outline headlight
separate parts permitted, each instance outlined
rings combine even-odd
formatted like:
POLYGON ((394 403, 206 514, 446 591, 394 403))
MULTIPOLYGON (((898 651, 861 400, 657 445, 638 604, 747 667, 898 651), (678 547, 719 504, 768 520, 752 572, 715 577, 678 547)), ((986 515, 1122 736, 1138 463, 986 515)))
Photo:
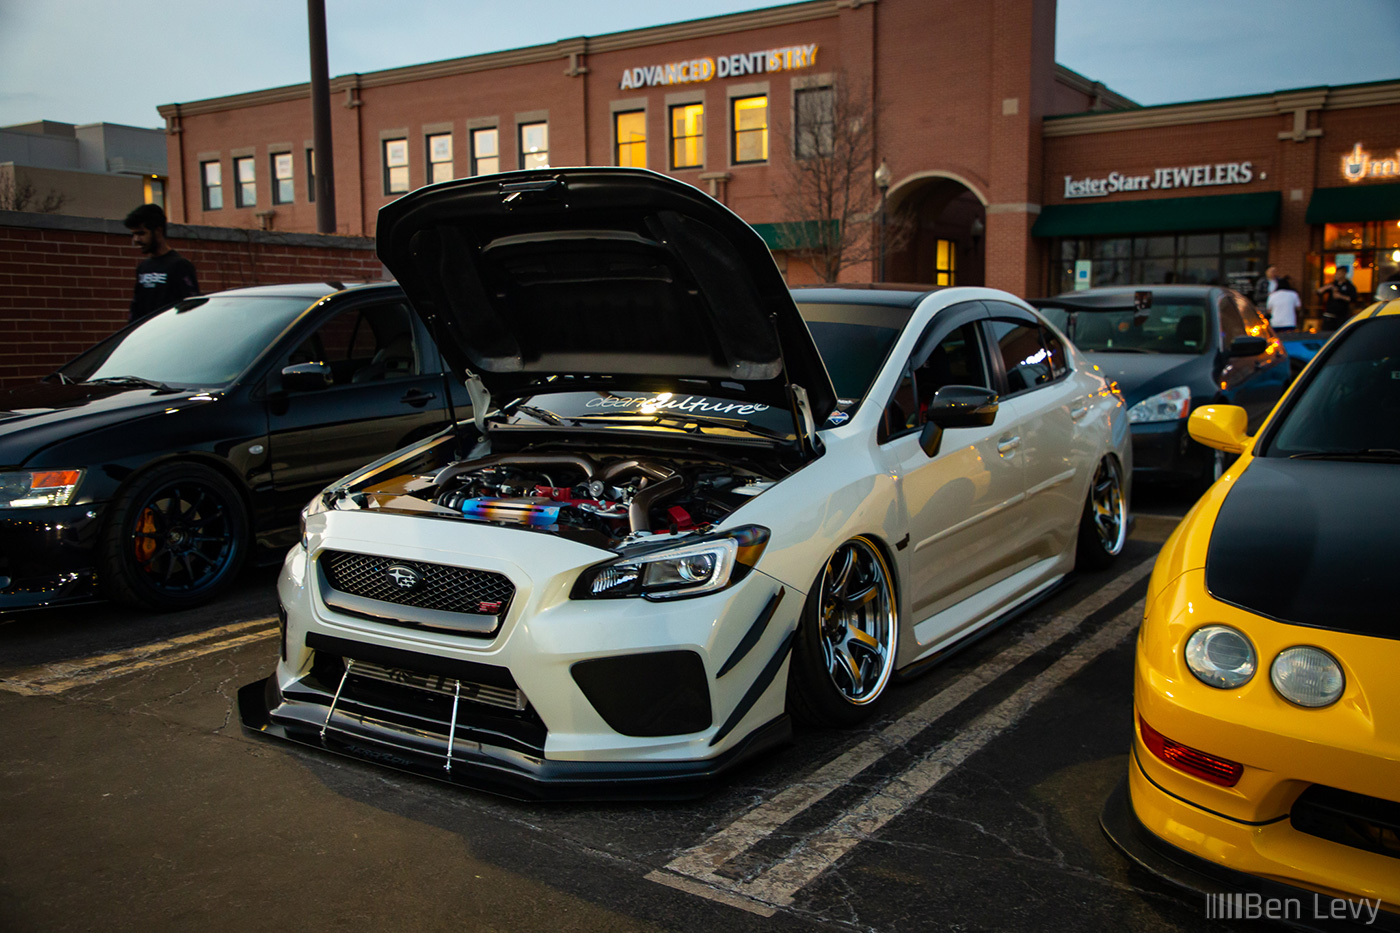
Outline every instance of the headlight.
POLYGON ((1341 696, 1345 685, 1345 678, 1336 660, 1326 652, 1314 647, 1302 646, 1286 649, 1277 656, 1271 667, 1271 680, 1275 688, 1284 698, 1297 705, 1310 708, 1324 707, 1333 703, 1341 696))
POLYGON ((1205 684, 1222 689, 1235 689, 1247 684, 1256 671, 1256 656, 1253 646, 1245 636, 1237 630, 1223 625, 1209 625, 1195 631, 1186 642, 1185 660, 1192 673, 1205 684))
POLYGON ((49 470, 0 473, 0 508, 28 508, 62 506, 70 503, 82 474, 82 470, 49 470))
POLYGON ((307 519, 312 515, 330 510, 325 501, 325 492, 320 492, 304 507, 300 514, 299 520, 300 538, 302 547, 309 550, 309 542, 307 528, 307 519))
POLYGON ((695 538, 673 545, 654 546, 587 569, 580 576, 571 594, 574 599, 621 598, 642 596, 651 599, 665 599, 697 596, 721 590, 742 579, 755 565, 767 544, 769 529, 754 525, 746 526, 724 534, 695 538))
POLYGON ((1156 394, 1136 404, 1129 409, 1128 416, 1131 423, 1165 422, 1187 418, 1190 412, 1191 395, 1188 386, 1178 386, 1156 394))

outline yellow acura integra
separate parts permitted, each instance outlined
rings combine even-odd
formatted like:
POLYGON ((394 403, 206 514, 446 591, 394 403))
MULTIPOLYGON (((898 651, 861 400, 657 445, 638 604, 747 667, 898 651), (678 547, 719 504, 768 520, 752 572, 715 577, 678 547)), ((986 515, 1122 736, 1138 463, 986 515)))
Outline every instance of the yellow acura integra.
POLYGON ((1128 855, 1157 874, 1206 894, 1216 917, 1261 916, 1310 922, 1327 919, 1400 926, 1400 404, 1400 298, 1375 305, 1358 315, 1319 353, 1254 438, 1245 435, 1246 411, 1226 405, 1205 406, 1192 413, 1188 432, 1202 443, 1240 457, 1201 499, 1167 541, 1155 565, 1136 651, 1135 734, 1127 777, 1104 808, 1103 828, 1128 855))

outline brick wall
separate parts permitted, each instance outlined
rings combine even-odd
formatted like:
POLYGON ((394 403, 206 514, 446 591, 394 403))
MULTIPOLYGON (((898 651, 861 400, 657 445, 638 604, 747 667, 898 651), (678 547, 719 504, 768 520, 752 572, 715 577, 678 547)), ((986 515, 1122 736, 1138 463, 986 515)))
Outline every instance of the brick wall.
MULTIPOLYGON (((0 385, 15 385, 43 376, 126 324, 136 268, 143 255, 131 246, 130 234, 119 221, 0 211, 0 385)), ((169 231, 172 245, 195 264, 203 292, 253 285, 326 280, 345 281, 377 280, 385 276, 370 239, 265 232, 172 224, 169 231)))

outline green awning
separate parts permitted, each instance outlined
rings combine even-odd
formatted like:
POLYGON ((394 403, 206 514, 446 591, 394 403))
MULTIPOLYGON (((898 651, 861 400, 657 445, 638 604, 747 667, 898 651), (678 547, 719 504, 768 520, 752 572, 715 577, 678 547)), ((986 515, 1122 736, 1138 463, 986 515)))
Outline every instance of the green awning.
POLYGON ((833 243, 839 239, 840 223, 837 219, 828 221, 810 221, 752 224, 770 250, 786 250, 808 248, 819 246, 822 242, 833 243), (824 224, 829 236, 822 237, 824 224))
POLYGON ((1306 224, 1349 223, 1369 221, 1400 220, 1400 184, 1362 184, 1315 189, 1309 202, 1305 218, 1306 224))
POLYGON ((1249 227, 1271 227, 1277 223, 1281 200, 1279 191, 1212 196, 1049 205, 1044 207, 1032 230, 1032 236, 1047 237, 1096 236, 1227 229, 1249 227))

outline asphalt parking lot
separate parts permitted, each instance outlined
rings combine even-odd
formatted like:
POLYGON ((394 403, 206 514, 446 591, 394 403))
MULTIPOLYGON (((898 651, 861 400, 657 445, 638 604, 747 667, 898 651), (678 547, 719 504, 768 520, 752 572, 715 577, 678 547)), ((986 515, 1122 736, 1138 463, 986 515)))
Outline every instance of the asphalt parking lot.
POLYGON ((1135 537, 1112 570, 1083 577, 927 675, 899 686, 878 719, 855 731, 798 731, 795 742, 736 774, 700 799, 681 803, 522 804, 245 736, 233 708, 237 688, 270 672, 276 654, 272 570, 252 571, 235 594, 207 611, 149 618, 103 605, 13 616, 0 623, 0 731, 7 739, 0 788, 0 928, 9 930, 210 929, 694 930, 807 929, 894 931, 927 930, 1219 929, 1200 905, 1131 867, 1103 837, 1096 820, 1104 799, 1124 772, 1131 727, 1132 641, 1154 554, 1190 502, 1189 495, 1139 491, 1135 537))

